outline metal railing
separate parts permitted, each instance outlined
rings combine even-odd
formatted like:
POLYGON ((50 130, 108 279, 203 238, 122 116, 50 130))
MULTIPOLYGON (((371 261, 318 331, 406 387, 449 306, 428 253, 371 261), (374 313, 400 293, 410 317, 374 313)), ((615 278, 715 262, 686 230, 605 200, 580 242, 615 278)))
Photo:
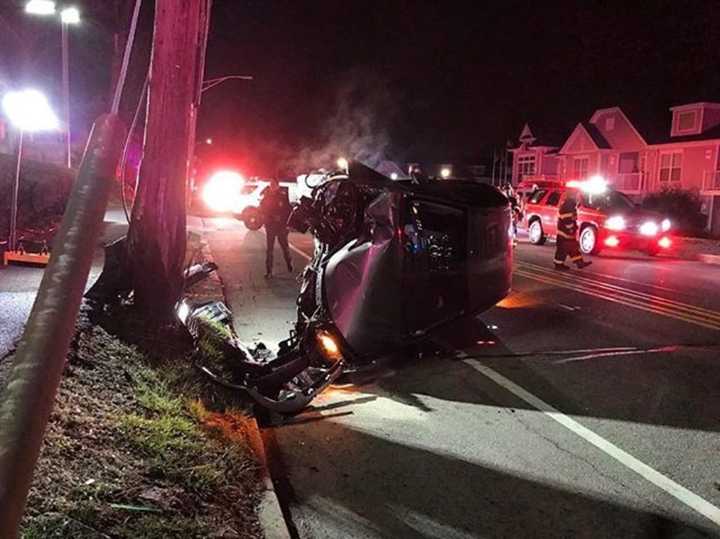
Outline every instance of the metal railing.
POLYGON ((67 351, 75 330, 76 320, 97 243, 101 233, 104 213, 124 140, 124 129, 116 115, 104 115, 95 123, 59 230, 54 240, 54 246, 23 335, 19 343, 5 389, 0 396, 0 537, 9 539, 16 537, 46 427, 65 364, 67 351))

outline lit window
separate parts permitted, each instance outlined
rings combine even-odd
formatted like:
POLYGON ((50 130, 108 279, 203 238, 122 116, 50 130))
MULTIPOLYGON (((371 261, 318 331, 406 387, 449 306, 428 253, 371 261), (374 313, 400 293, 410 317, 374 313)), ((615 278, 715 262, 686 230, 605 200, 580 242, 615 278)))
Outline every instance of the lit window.
POLYGON ((518 180, 522 180, 526 176, 531 176, 535 175, 535 156, 533 155, 518 156, 518 180))
POLYGON ((573 163, 573 179, 583 179, 587 176, 588 172, 589 164, 589 158, 585 157, 583 158, 574 158, 573 163))
POLYGON ((696 129, 696 119, 697 115, 695 111, 679 112, 677 118, 677 131, 688 131, 696 129))
POLYGON ((682 152, 673 152, 671 153, 665 153, 660 155, 659 181, 663 182, 679 182, 681 177, 682 152))

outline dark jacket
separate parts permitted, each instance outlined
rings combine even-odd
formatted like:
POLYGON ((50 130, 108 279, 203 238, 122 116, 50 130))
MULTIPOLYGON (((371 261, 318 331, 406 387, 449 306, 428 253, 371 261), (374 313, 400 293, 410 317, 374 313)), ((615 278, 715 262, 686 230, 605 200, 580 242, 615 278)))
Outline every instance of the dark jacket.
POLYGON ((577 212, 576 203, 573 199, 568 199, 563 202, 559 210, 557 225, 557 233, 558 239, 575 240, 577 233, 577 212))
POLYGON ((287 189, 280 187, 275 188, 269 185, 263 192, 260 207, 266 227, 273 228, 282 228, 286 226, 291 212, 291 208, 287 189))

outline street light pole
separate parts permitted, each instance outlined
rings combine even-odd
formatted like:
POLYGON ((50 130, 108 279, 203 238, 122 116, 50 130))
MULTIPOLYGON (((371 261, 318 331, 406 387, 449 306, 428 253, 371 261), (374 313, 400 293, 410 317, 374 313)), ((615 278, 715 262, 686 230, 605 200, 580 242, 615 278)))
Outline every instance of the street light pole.
POLYGON ((24 135, 24 129, 19 129, 19 141, 18 145, 16 169, 12 192, 11 217, 8 244, 9 251, 14 252, 17 250, 17 218, 18 206, 19 184, 22 158, 24 135))
POLYGON ((71 131, 70 112, 70 93, 69 70, 69 54, 68 23, 64 21, 61 22, 62 60, 63 96, 63 110, 66 133, 66 147, 67 167, 72 169, 71 131))

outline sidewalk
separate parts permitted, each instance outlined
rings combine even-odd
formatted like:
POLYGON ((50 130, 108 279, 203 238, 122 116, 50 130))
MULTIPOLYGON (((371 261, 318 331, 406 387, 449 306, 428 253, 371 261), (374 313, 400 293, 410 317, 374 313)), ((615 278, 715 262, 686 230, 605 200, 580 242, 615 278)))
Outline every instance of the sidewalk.
POLYGON ((280 340, 286 339, 295 322, 295 307, 299 286, 297 278, 307 261, 296 252, 291 251, 295 271, 291 274, 287 273, 280 249, 276 245, 275 258, 275 276, 271 279, 265 279, 265 235, 263 231, 220 231, 208 235, 209 245, 224 284, 226 298, 234 316, 235 328, 241 340, 249 342, 262 341, 269 349, 274 349, 280 340))

